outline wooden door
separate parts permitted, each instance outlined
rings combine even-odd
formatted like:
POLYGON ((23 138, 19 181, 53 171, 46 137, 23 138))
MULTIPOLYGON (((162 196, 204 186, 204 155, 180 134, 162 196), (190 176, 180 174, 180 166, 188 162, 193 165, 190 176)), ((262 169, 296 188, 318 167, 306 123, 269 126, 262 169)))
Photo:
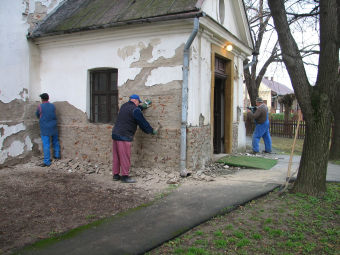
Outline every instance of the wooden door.
POLYGON ((221 153, 221 138, 222 140, 221 131, 222 118, 221 114, 222 100, 221 101, 222 85, 222 79, 216 79, 215 82, 214 101, 214 134, 213 141, 214 153, 217 153, 215 154, 221 153))
POLYGON ((225 131, 224 122, 224 107, 225 109, 224 100, 225 87, 227 76, 225 72, 226 64, 225 60, 215 57, 215 77, 214 100, 214 126, 213 141, 213 145, 214 153, 217 154, 224 152, 224 129, 225 131))

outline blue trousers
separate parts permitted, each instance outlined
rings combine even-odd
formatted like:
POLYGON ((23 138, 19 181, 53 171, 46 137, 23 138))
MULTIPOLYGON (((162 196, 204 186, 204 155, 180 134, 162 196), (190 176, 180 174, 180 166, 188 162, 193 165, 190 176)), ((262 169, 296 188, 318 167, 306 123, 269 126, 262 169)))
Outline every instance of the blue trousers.
POLYGON ((252 141, 252 147, 254 152, 259 152, 259 142, 262 137, 265 145, 265 151, 267 152, 271 152, 272 148, 272 143, 269 130, 269 121, 267 117, 267 119, 264 123, 260 124, 259 124, 255 122, 256 125, 255 130, 253 134, 252 141))
MULTIPOLYGON (((43 147, 44 153, 44 164, 49 165, 51 164, 50 153, 50 136, 45 136, 41 135, 43 147)), ((60 147, 58 137, 58 131, 56 134, 52 136, 52 144, 54 151, 54 157, 59 158, 60 158, 60 147)))

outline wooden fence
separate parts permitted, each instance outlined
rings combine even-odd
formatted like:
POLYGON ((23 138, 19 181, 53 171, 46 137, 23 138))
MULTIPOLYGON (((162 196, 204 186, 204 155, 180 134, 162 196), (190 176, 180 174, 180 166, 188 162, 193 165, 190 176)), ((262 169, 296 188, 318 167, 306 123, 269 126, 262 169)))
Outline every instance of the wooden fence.
MULTIPOLYGON (((291 120, 287 121, 283 120, 274 120, 272 117, 270 120, 270 132, 271 136, 274 136, 288 138, 294 138, 297 127, 298 120, 291 120)), ((246 135, 250 135, 254 132, 255 126, 254 120, 251 119, 247 117, 246 122, 245 120, 246 126, 246 135)), ((297 139, 304 139, 305 137, 305 121, 300 121, 299 129, 297 137, 297 139)), ((333 129, 333 124, 332 126, 332 131, 333 129)))

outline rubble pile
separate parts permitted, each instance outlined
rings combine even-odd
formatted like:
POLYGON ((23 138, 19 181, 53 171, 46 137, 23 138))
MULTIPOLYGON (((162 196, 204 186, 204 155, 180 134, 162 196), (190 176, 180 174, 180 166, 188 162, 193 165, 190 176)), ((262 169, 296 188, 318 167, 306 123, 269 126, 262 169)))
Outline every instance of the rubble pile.
MULTIPOLYGON (((232 174, 236 172, 241 169, 240 167, 237 167, 229 166, 223 163, 210 163, 212 164, 207 164, 204 169, 198 171, 192 175, 192 178, 197 180, 206 181, 213 181, 218 177, 224 177, 227 175, 232 174)), ((243 167, 242 167, 243 170, 245 168, 243 167)))
MULTIPOLYGON (((187 178, 182 178, 179 173, 172 170, 153 168, 139 168, 131 167, 130 171, 130 175, 132 178, 136 178, 142 182, 146 182, 148 187, 157 184, 172 184, 176 185, 187 180, 204 181, 214 181, 218 177, 225 177, 226 175, 233 174, 242 168, 238 167, 234 167, 219 163, 212 163, 204 166, 203 169, 188 174, 187 178)), ((112 176, 112 165, 110 165, 98 162, 92 162, 82 161, 77 158, 73 159, 66 158, 59 160, 52 160, 51 166, 45 170, 52 171, 66 171, 70 173, 75 173, 82 174, 86 176, 93 175, 112 176)), ((32 161, 31 164, 39 165, 37 162, 32 161)))
MULTIPOLYGON (((51 166, 46 169, 49 171, 66 171, 70 173, 74 173, 83 174, 86 176, 91 175, 95 175, 112 176, 112 165, 110 165, 98 162, 90 162, 82 161, 77 158, 73 159, 52 160, 51 166)), ((158 183, 176 184, 185 180, 180 177, 179 173, 175 173, 170 170, 162 170, 155 168, 140 168, 130 167, 130 177, 134 178, 138 178, 139 180, 147 182, 149 186, 158 183)), ((32 161, 30 164, 39 165, 39 162, 32 161)), ((43 161, 41 159, 37 161, 43 161)))

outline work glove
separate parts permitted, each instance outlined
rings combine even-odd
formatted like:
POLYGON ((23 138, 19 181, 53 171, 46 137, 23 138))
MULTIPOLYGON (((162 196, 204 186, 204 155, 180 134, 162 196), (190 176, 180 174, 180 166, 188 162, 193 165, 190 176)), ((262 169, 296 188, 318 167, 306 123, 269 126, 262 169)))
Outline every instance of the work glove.
POLYGON ((149 108, 147 107, 151 107, 150 106, 152 102, 152 101, 147 99, 146 101, 145 99, 145 101, 142 106, 143 106, 144 109, 149 108))
POLYGON ((154 129, 151 134, 154 135, 158 134, 157 133, 156 129, 155 131, 154 129))

